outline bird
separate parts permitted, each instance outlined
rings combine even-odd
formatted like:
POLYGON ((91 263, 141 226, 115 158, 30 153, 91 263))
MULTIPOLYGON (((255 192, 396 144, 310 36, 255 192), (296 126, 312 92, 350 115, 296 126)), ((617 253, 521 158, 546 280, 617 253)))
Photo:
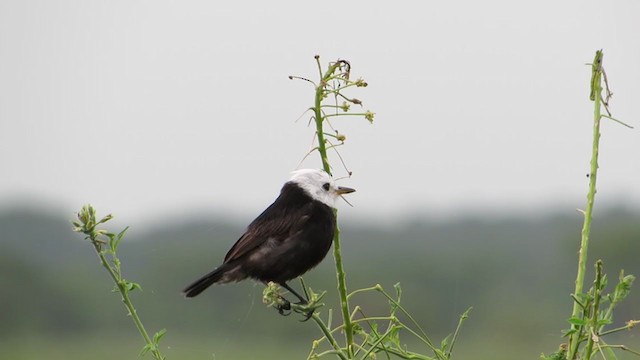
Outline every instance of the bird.
MULTIPOLYGON (((319 264, 326 256, 332 244, 336 228, 336 219, 334 209, 338 198, 345 194, 352 193, 356 189, 336 186, 331 175, 323 170, 309 169, 301 169, 292 172, 290 178, 283 186, 277 199, 249 224, 244 233, 227 253, 221 265, 187 286, 183 291, 184 297, 191 298, 198 295, 213 284, 223 284, 240 281, 249 278, 265 283, 273 282, 281 286, 298 298, 298 304, 307 304, 308 300, 300 295, 289 286, 287 282, 302 275, 319 264)), ((275 305, 281 315, 286 315, 283 310, 290 310, 290 302, 282 297, 283 304, 275 305)), ((308 319, 312 314, 306 314, 308 319)))

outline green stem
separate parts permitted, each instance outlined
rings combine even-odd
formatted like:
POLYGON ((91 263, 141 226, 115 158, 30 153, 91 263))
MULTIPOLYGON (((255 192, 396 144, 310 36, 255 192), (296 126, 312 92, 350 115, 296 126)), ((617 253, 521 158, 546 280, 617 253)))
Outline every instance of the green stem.
POLYGON ((318 151, 320 154, 323 168, 327 173, 331 174, 331 168, 328 159, 326 151, 326 141, 324 137, 324 133, 323 126, 324 117, 321 110, 321 104, 324 93, 324 88, 322 84, 316 88, 315 103, 314 111, 315 115, 316 130, 316 134, 318 141, 318 151))
POLYGON ((93 235, 91 238, 93 246, 97 253, 102 265, 107 271, 117 286, 122 298, 123 302, 134 322, 139 332, 142 336, 149 347, 152 354, 157 360, 161 360, 164 359, 155 345, 149 336, 137 313, 135 308, 128 295, 128 291, 125 284, 122 280, 121 276, 111 267, 102 250, 100 245, 95 237, 93 235))
POLYGON ((348 294, 348 298, 350 298, 358 293, 375 291, 379 291, 380 287, 379 283, 378 285, 373 286, 368 288, 364 288, 358 289, 348 294))
POLYGON ((336 226, 336 232, 334 238, 334 255, 338 284, 338 288, 345 330, 345 335, 347 343, 347 350, 348 354, 352 355, 353 335, 353 323, 352 323, 349 311, 349 305, 347 297, 346 279, 346 275, 344 271, 341 252, 340 233, 338 226, 336 226))
POLYGON ((330 117, 343 116, 359 116, 361 117, 366 115, 366 113, 340 113, 336 114, 331 114, 325 115, 326 118, 330 117))
MULTIPOLYGON (((590 164, 589 183, 589 188, 587 196, 587 206, 584 215, 584 221, 581 236, 581 243, 579 253, 578 270, 575 285, 574 295, 582 294, 586 268, 587 256, 591 224, 593 210, 596 191, 596 185, 598 166, 599 143, 600 135, 601 105, 601 97, 602 87, 601 83, 602 73, 602 52, 597 50, 593 65, 592 83, 591 83, 594 104, 594 117, 593 134, 592 155, 590 164)), ((570 349, 568 359, 576 359, 579 342, 579 332, 575 332, 569 339, 570 349)), ((582 309, 575 301, 573 305, 572 317, 576 318, 580 316, 582 309)), ((572 325, 572 329, 577 329, 577 325, 572 325)))
MULTIPOLYGON (((348 300, 347 295, 346 278, 343 266, 341 251, 340 232, 337 222, 333 242, 333 253, 335 262, 338 285, 338 289, 345 330, 346 346, 348 358, 353 358, 353 325, 350 317, 348 300)), ((314 114, 316 126, 316 134, 318 141, 318 149, 324 170, 331 175, 331 168, 328 160, 326 144, 323 127, 324 118, 321 107, 321 103, 325 96, 327 81, 332 76, 339 64, 335 63, 329 67, 327 71, 322 77, 320 83, 316 88, 314 108, 314 114)), ((337 210, 334 209, 334 214, 337 220, 337 210)))
POLYGON ((349 358, 344 353, 335 339, 332 334, 332 332, 324 323, 317 313, 312 314, 312 318, 320 328, 324 335, 331 345, 335 350, 337 355, 343 360, 348 360, 349 358))
POLYGON ((594 299, 593 310, 591 314, 591 326, 586 329, 589 333, 587 337, 587 343, 584 356, 584 360, 590 360, 591 358, 594 342, 594 337, 598 335, 596 333, 598 326, 598 322, 599 310, 601 294, 602 270, 602 261, 598 260, 595 265, 596 271, 596 277, 593 289, 594 299))
MULTIPOLYGON (((380 317, 370 317, 360 318, 352 321, 353 324, 364 322, 380 320, 383 321, 392 321, 397 320, 397 318, 389 316, 388 317, 382 316, 378 316, 380 317)), ((330 329, 330 333, 332 334, 343 329, 344 329, 344 324, 336 327, 332 329, 330 329)), ((321 341, 324 340, 324 337, 320 339, 317 341, 321 341)), ((326 325, 324 325, 328 328, 330 327, 326 325)))
POLYGON ((366 360, 370 353, 371 353, 376 350, 379 345, 384 341, 384 339, 388 337, 394 329, 395 328, 390 328, 390 329, 377 339, 361 357, 361 359, 366 360))
POLYGON ((433 351, 436 358, 443 360, 447 359, 445 355, 440 352, 434 345, 424 330, 404 307, 395 299, 385 291, 380 285, 376 285, 376 290, 383 294, 387 299, 409 319, 419 330, 422 334, 419 334, 415 331, 405 324, 401 324, 405 330, 409 331, 413 335, 425 344, 427 345, 427 347, 433 351))
POLYGON ((393 348, 387 348, 386 351, 391 354, 395 355, 400 358, 404 359, 417 360, 433 360, 433 358, 420 354, 407 351, 402 352, 397 349, 393 348))
POLYGON ((453 349, 459 334, 459 332, 463 323, 468 317, 469 312, 473 309, 470 307, 462 314, 459 320, 458 324, 456 328, 453 336, 451 340, 449 350, 447 351, 447 355, 451 356, 453 349))
POLYGON ((600 335, 600 336, 604 336, 610 334, 626 330, 628 330, 634 327, 637 324, 629 323, 627 325, 620 327, 616 328, 601 332, 600 335))
POLYGON ((632 354, 640 356, 640 351, 636 351, 631 349, 624 345, 606 345, 601 347, 606 348, 615 348, 630 352, 632 354))

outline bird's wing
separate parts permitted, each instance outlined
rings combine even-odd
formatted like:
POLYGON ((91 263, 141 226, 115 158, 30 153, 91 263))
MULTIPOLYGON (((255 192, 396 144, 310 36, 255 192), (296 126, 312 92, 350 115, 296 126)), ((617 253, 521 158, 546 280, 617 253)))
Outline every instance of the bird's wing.
POLYGON ((304 205, 295 211, 288 211, 284 209, 276 207, 274 203, 269 207, 249 225, 247 230, 233 246, 226 255, 224 261, 226 263, 239 258, 261 245, 270 239, 274 239, 278 242, 282 242, 299 232, 310 217, 310 213, 313 207, 311 203, 304 205))

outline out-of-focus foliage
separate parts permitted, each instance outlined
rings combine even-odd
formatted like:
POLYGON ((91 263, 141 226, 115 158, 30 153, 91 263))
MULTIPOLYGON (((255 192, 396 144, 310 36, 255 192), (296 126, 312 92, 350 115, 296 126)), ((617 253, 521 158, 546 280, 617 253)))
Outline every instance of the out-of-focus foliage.
MULTIPOLYGON (((345 268, 350 288, 367 287, 379 283, 389 288, 400 281, 404 290, 403 303, 433 336, 444 336, 454 327, 460 314, 469 306, 475 307, 457 345, 456 358, 492 359, 537 358, 541 350, 555 348, 561 342, 559 329, 565 328, 575 273, 581 218, 579 213, 555 211, 538 218, 461 216, 440 222, 419 216, 392 225, 351 223, 343 217, 342 231, 345 268)), ((127 268, 127 277, 142 284, 144 291, 132 294, 140 315, 150 328, 166 328, 170 331, 162 341, 169 359, 215 359, 305 358, 309 342, 320 335, 315 327, 281 316, 261 303, 262 285, 249 282, 213 287, 198 298, 186 300, 179 291, 195 277, 219 264, 250 219, 235 219, 209 214, 198 219, 177 218, 130 229, 119 249, 120 257, 127 268)), ((139 340, 115 294, 111 293, 111 283, 99 266, 92 248, 71 232, 70 216, 32 209, 0 212, 0 358, 25 359, 39 358, 36 354, 48 353, 50 359, 81 359, 93 349, 94 359, 134 358, 139 340), (114 349, 108 345, 113 339, 131 338, 131 349, 114 349)), ((622 267, 629 274, 640 275, 640 214, 621 209, 596 213, 589 262, 603 258, 606 273, 617 274, 622 267)), ((325 302, 337 309, 332 259, 328 259, 304 278, 314 290, 329 290, 325 302)), ((632 291, 630 297, 617 311, 614 322, 621 324, 633 318, 640 318, 640 292, 632 291)), ((633 331, 619 335, 627 346, 640 348, 640 335, 633 331)), ((388 305, 382 300, 365 306, 371 313, 388 305)))

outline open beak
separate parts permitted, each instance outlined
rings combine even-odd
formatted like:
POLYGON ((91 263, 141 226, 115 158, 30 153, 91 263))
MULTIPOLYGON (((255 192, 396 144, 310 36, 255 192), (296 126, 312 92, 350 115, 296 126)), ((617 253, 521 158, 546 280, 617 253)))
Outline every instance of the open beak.
POLYGON ((351 188, 345 187, 337 187, 337 189, 335 190, 338 195, 342 195, 355 192, 356 190, 351 188))

